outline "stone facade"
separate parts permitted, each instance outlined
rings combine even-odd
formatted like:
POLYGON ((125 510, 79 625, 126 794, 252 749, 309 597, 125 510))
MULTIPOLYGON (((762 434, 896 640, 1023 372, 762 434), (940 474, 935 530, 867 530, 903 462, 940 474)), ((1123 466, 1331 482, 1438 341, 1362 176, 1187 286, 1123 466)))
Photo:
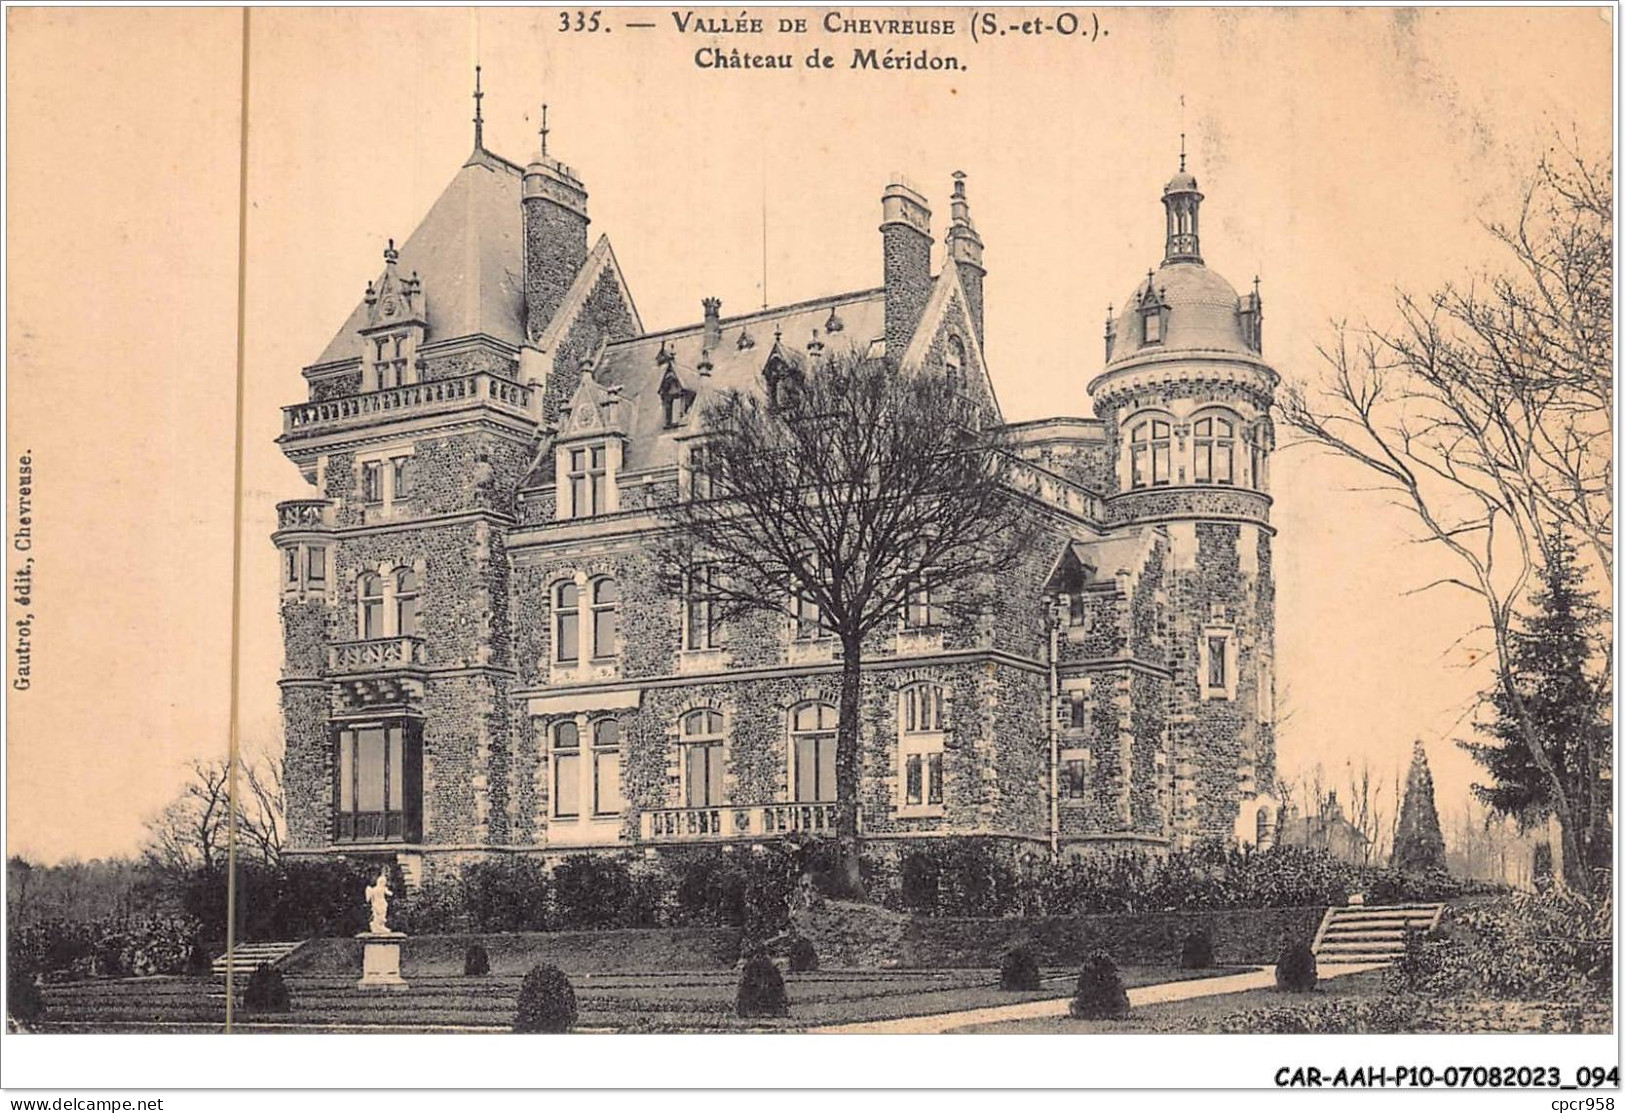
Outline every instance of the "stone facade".
MULTIPOLYGON (((606 238, 587 251, 586 190, 571 171, 540 153, 525 170, 478 147, 439 202, 368 288, 367 299, 307 373, 309 400, 286 408, 282 448, 312 486, 310 498, 281 503, 274 541, 283 552, 285 770, 291 852, 395 855, 414 879, 485 854, 743 845, 795 831, 829 831, 837 808, 829 774, 839 670, 833 641, 769 613, 711 623, 691 608, 657 556, 662 507, 690 495, 699 408, 721 389, 760 389, 771 361, 804 361, 835 345, 887 359, 902 375, 928 368, 951 375, 983 427, 1002 424, 982 348, 985 267, 960 176, 942 265, 932 273, 930 211, 918 190, 893 184, 882 197, 881 287, 726 318, 711 299, 703 323, 653 334, 644 330, 606 238), (464 226, 472 219, 511 224, 520 234, 464 226)), ((1108 327, 1106 366, 1087 388, 1094 413, 1003 426, 1021 462, 1010 481, 1042 529, 1014 574, 955 587, 982 604, 973 615, 918 613, 865 644, 861 705, 860 829, 877 855, 894 857, 917 839, 981 834, 1042 854, 1179 847, 1205 837, 1258 843, 1272 837, 1274 587, 1267 471, 1274 372, 1262 361, 1259 295, 1241 298, 1202 264, 1195 236, 1171 216, 1169 255, 1108 327)), ((1194 211, 1194 179, 1169 183, 1170 213, 1194 211)))

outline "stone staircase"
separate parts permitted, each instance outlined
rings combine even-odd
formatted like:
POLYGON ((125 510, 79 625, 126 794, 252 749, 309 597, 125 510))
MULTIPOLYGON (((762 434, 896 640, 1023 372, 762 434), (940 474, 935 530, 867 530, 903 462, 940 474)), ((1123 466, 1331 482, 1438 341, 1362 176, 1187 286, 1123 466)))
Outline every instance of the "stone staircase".
POLYGON ((1313 950, 1318 964, 1363 963, 1387 963, 1403 957, 1407 932, 1414 931, 1425 933, 1437 925, 1443 909, 1442 903, 1413 903, 1384 906, 1352 905, 1329 908, 1314 939, 1313 950))
MULTIPOLYGON (((230 962, 234 984, 246 984, 246 979, 262 962, 275 967, 303 946, 303 942, 238 943, 233 950, 230 962)), ((227 957, 223 954, 213 961, 211 970, 214 977, 222 979, 227 975, 227 957)))

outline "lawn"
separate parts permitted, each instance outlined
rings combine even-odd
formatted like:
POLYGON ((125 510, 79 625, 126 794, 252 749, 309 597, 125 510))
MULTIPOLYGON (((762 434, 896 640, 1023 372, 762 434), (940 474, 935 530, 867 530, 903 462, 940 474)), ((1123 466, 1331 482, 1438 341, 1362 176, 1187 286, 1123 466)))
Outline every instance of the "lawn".
POLYGON ((1382 971, 1375 970, 1339 977, 1322 983, 1310 994, 1298 994, 1272 988, 1249 990, 1237 993, 1143 1006, 1133 1010, 1125 1021, 1077 1020, 1070 1017, 1037 1018, 969 1026, 952 1030, 957 1034, 1158 1033, 1198 1032, 1208 1030, 1210 1024, 1235 1013, 1253 1009, 1297 1005, 1330 998, 1353 999, 1383 995, 1382 971))
MULTIPOLYGON (((890 1019, 1070 996, 1076 974, 1069 970, 1048 970, 1039 991, 1009 992, 998 989, 996 970, 828 970, 785 977, 792 1013, 786 1018, 741 1020, 732 1014, 738 976, 731 970, 573 975, 581 1029, 630 1032, 796 1030, 823 1025, 890 1019)), ((292 976, 287 979, 294 1007, 289 1014, 253 1018, 238 1011, 235 1020, 245 1026, 284 1031, 361 1028, 375 1030, 507 1030, 517 1009, 518 977, 416 977, 404 992, 359 992, 350 976, 292 976)), ((45 989, 49 1013, 43 1031, 195 1031, 219 1028, 225 1017, 220 984, 206 979, 157 978, 51 986, 45 989)), ((1122 976, 1129 987, 1234 972, 1228 969, 1193 971, 1163 966, 1123 968, 1122 976)))

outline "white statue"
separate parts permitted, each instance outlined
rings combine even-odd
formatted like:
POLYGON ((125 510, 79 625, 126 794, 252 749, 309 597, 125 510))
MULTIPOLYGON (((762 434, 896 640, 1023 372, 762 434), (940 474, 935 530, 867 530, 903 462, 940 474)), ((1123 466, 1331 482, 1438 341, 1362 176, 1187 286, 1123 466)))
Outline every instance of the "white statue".
POLYGON ((376 881, 365 889, 365 896, 371 907, 371 919, 369 929, 372 933, 381 934, 388 932, 387 924, 388 898, 390 894, 387 867, 381 869, 376 881))

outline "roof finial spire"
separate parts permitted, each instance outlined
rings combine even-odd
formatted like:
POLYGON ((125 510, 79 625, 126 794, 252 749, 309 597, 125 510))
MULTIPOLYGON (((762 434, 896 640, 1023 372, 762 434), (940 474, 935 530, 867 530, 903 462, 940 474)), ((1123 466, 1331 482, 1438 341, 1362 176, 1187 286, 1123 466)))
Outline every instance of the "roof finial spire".
POLYGON ((481 65, 475 64, 476 84, 474 93, 475 113, 473 120, 475 130, 474 135, 474 145, 476 150, 483 150, 483 123, 481 103, 483 98, 483 93, 481 85, 481 65))
POLYGON ((1180 134, 1180 156, 1179 169, 1182 173, 1186 171, 1186 136, 1183 130, 1180 134))
POLYGON ((543 158, 547 158, 547 149, 549 129, 548 122, 548 105, 544 102, 542 106, 540 132, 540 151, 543 158))

